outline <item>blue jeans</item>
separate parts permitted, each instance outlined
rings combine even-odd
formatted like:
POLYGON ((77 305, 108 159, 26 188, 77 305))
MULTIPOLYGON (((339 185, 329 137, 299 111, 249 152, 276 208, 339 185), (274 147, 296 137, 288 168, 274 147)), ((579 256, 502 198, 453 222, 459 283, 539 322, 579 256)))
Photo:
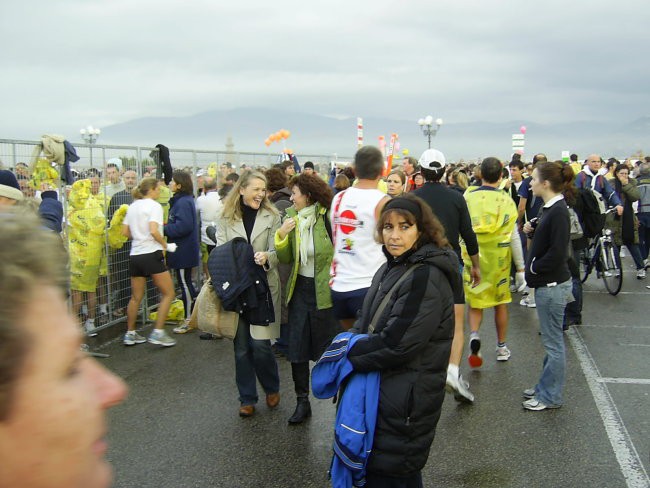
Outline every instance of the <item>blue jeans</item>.
POLYGON ((565 308, 572 292, 572 282, 569 280, 552 287, 540 287, 535 289, 535 296, 543 346, 546 352, 543 362, 542 372, 535 389, 536 398, 547 405, 562 405, 566 371, 566 363, 565 346, 563 332, 563 317, 565 308))
POLYGON ((279 389, 279 377, 277 363, 269 340, 258 340, 251 338, 249 324, 240 317, 234 341, 235 364, 236 370, 236 381, 239 392, 239 398, 241 405, 254 405, 258 400, 256 381, 257 377, 266 394, 277 393, 279 389))

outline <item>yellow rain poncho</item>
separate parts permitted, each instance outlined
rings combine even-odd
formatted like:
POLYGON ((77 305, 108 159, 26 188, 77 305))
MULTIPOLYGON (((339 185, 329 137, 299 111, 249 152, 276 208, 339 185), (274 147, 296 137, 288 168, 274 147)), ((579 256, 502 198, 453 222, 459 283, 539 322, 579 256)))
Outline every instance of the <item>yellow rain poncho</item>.
POLYGON ((106 226, 106 219, 100 203, 91 194, 91 182, 87 179, 74 182, 68 198, 69 208, 67 219, 69 230, 69 246, 71 281, 71 289, 81 291, 92 292, 96 290, 104 248, 104 237, 106 226))
POLYGON ((115 212, 111 220, 109 228, 107 233, 109 246, 113 249, 121 249, 128 239, 127 237, 122 234, 122 225, 128 209, 128 205, 123 203, 115 212))
POLYGON ((59 174, 50 161, 46 159, 38 159, 35 163, 30 182, 31 187, 35 190, 41 189, 41 185, 45 184, 52 187, 58 187, 59 179, 59 174))
POLYGON ((481 276, 481 284, 475 288, 471 289, 471 279, 469 271, 471 267, 471 261, 464 246, 462 250, 465 265, 463 275, 465 288, 466 300, 470 307, 481 309, 512 302, 509 287, 509 281, 511 262, 511 249, 510 244, 512 232, 516 223, 517 215, 517 209, 512 199, 506 192, 496 189, 470 187, 464 194, 468 207, 473 229, 476 234, 479 246, 479 257, 481 276))

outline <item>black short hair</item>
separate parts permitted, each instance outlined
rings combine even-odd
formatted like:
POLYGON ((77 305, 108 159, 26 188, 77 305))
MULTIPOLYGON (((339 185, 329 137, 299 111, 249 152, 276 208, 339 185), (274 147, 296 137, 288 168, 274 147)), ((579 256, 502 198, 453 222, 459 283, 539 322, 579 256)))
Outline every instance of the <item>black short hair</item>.
POLYGON ((509 167, 511 168, 513 167, 517 167, 520 171, 524 169, 524 165, 522 161, 521 160, 517 160, 517 161, 514 160, 509 163, 509 167))
POLYGON ((384 167, 384 157, 382 152, 375 146, 364 146, 357 151, 354 157, 354 171, 358 179, 376 180, 381 174, 384 167))
POLYGON ((482 179, 488 183, 494 183, 498 182, 501 177, 502 173, 502 166, 501 162, 498 158, 494 157, 489 157, 482 160, 480 168, 481 174, 482 179))

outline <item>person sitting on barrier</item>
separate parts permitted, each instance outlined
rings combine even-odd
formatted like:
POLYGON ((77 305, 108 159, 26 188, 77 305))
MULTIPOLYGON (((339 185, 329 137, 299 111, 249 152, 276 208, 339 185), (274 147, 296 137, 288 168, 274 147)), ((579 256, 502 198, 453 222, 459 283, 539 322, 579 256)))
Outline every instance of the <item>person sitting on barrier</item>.
POLYGON ((124 383, 81 350, 82 334, 66 302, 67 281, 66 256, 59 235, 43 228, 35 215, 3 209, 0 213, 0 292, 2 299, 0 314, 0 486, 27 488, 107 488, 112 482, 112 469, 106 458, 106 410, 122 402, 128 391, 124 383))

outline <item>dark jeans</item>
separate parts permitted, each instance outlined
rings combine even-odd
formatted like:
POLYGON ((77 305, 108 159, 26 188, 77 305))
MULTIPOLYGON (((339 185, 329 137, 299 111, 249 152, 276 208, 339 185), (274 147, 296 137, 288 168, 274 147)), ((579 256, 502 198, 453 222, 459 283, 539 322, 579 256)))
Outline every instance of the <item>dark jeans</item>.
POLYGON ((194 301, 198 294, 194 286, 192 279, 192 268, 185 268, 183 269, 176 269, 176 272, 178 284, 181 290, 181 298, 184 304, 185 318, 189 320, 194 301))
POLYGON ((234 346, 236 373, 236 382, 239 392, 239 398, 241 405, 252 405, 258 402, 256 379, 257 378, 266 394, 277 393, 279 389, 279 377, 277 363, 269 340, 256 340, 251 337, 249 324, 240 317, 236 334, 234 340, 234 346))
POLYGON ((582 283, 580 279, 578 262, 582 253, 586 252, 586 249, 579 249, 581 250, 572 249, 573 254, 568 263, 571 275, 572 287, 572 291, 575 301, 567 304, 565 310, 563 323, 563 327, 566 328, 567 324, 582 324, 582 317, 581 315, 583 303, 583 290, 582 283))
POLYGON ((639 234, 639 245, 641 254, 641 258, 644 260, 648 258, 650 249, 650 212, 645 212, 637 214, 640 223, 639 234))

